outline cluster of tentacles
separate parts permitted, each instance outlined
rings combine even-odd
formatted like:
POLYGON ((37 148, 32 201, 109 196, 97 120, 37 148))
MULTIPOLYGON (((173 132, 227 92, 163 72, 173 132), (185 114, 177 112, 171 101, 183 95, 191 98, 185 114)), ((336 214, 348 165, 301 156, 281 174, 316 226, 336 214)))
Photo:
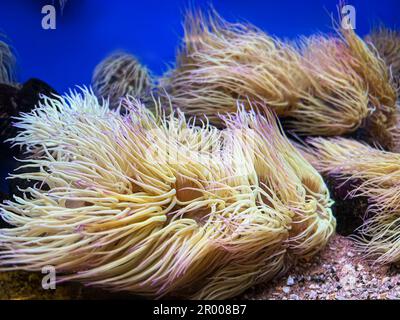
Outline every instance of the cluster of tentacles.
POLYGON ((289 45, 267 35, 252 25, 227 23, 215 13, 206 18, 202 13, 194 14, 188 13, 185 20, 185 34, 183 46, 177 60, 176 68, 167 73, 161 81, 161 85, 168 93, 172 100, 174 105, 178 106, 188 114, 200 116, 205 115, 215 124, 222 123, 217 114, 235 111, 237 98, 246 104, 248 97, 255 103, 271 105, 279 116, 286 114, 297 105, 304 83, 302 79, 305 76, 299 66, 300 55, 289 45))
POLYGON ((366 41, 369 46, 378 52, 379 56, 384 60, 393 79, 397 94, 398 104, 396 116, 389 116, 391 126, 389 127, 387 136, 389 136, 390 146, 389 150, 398 152, 400 149, 400 123, 399 108, 400 86, 400 32, 382 27, 375 30, 366 37, 366 41))
POLYGON ((238 98, 244 105, 249 97, 253 102, 253 107, 257 107, 261 112, 264 105, 273 109, 284 122, 285 127, 301 135, 319 135, 328 136, 349 134, 360 128, 364 129, 364 139, 392 148, 393 144, 390 128, 397 122, 396 103, 396 92, 389 70, 379 55, 351 30, 338 29, 338 36, 318 36, 302 39, 296 43, 285 42, 268 35, 250 24, 226 22, 213 11, 207 16, 201 13, 188 13, 185 22, 185 34, 183 44, 174 69, 170 70, 160 81, 160 86, 168 93, 174 104, 189 114, 198 116, 207 115, 211 122, 222 125, 219 113, 231 112, 235 110, 235 102, 238 98))
POLYGON ((15 70, 16 60, 13 52, 9 45, 5 42, 0 40, 0 83, 9 84, 14 84, 16 79, 15 74, 15 70))
POLYGON ((354 238, 365 256, 379 263, 398 263, 400 259, 400 187, 399 183, 400 175, 400 154, 380 150, 354 140, 339 137, 330 139, 320 138, 308 139, 309 147, 303 148, 305 157, 324 175, 329 176, 334 179, 336 186, 349 182, 353 185, 353 189, 347 196, 352 197, 365 197, 369 199, 369 204, 364 223, 358 230, 357 234, 354 238))
POLYGON ((111 108, 116 108, 120 105, 121 99, 128 95, 132 96, 138 99, 144 100, 150 97, 150 92, 153 85, 152 82, 152 77, 148 69, 144 66, 133 56, 127 53, 121 52, 117 52, 108 56, 96 66, 93 75, 92 84, 94 92, 98 98, 108 99, 111 108))
POLYGON ((387 28, 382 27, 375 30, 368 35, 365 40, 369 45, 377 50, 379 54, 384 60, 389 68, 397 85, 398 88, 400 88, 400 32, 396 30, 387 29, 387 28))
POLYGON ((225 298, 234 296, 254 284, 266 280, 283 271, 296 261, 314 254, 325 245, 335 228, 335 220, 331 213, 329 193, 320 175, 287 140, 271 112, 260 113, 242 109, 222 119, 228 129, 220 131, 207 123, 198 128, 179 111, 166 115, 157 107, 159 114, 153 115, 137 100, 131 98, 124 101, 127 113, 121 116, 118 110, 110 111, 106 102, 101 104, 89 90, 54 99, 48 98, 29 114, 22 114, 17 124, 22 130, 13 141, 15 145, 25 148, 30 155, 22 164, 23 172, 12 174, 11 178, 33 180, 36 184, 24 190, 24 196, 2 204, 1 217, 15 228, 0 230, 0 270, 39 270, 46 265, 56 266, 59 281, 73 280, 114 290, 126 290, 137 294, 158 297, 166 295, 199 298, 225 298))
MULTIPOLYGON (((362 217, 364 221, 356 231, 353 237, 364 256, 380 264, 400 263, 400 190, 398 182, 400 175, 400 158, 398 152, 400 148, 400 127, 399 108, 396 104, 396 92, 398 84, 398 60, 400 62, 399 39, 398 32, 385 29, 379 29, 366 37, 366 42, 362 41, 350 31, 342 33, 348 45, 354 60, 350 60, 353 70, 362 77, 367 85, 368 105, 373 109, 363 125, 362 140, 366 140, 370 145, 365 144, 354 139, 347 139, 342 137, 330 138, 309 138, 304 145, 298 148, 303 151, 304 156, 333 184, 332 188, 345 189, 351 188, 346 198, 363 198, 368 200, 367 212, 358 212, 362 217)), ((361 140, 359 134, 353 137, 361 140)))
POLYGON ((343 30, 343 36, 347 43, 353 57, 352 68, 360 75, 367 85, 368 89, 368 103, 373 111, 370 116, 366 119, 364 128, 365 132, 365 140, 372 144, 377 144, 388 150, 393 150, 396 146, 396 133, 393 133, 393 129, 398 122, 397 97, 396 87, 389 68, 374 48, 370 48, 364 41, 355 34, 353 30, 343 30))

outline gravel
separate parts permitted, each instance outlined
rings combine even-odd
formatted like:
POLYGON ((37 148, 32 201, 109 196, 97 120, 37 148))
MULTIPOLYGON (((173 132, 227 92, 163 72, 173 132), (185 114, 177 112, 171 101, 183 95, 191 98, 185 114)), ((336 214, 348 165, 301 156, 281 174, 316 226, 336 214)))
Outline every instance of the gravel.
POLYGON ((321 253, 309 261, 299 264, 290 270, 288 274, 269 283, 259 285, 250 289, 238 298, 240 299, 263 300, 353 300, 386 299, 393 299, 400 300, 400 269, 393 266, 379 266, 363 260, 360 253, 356 251, 352 240, 337 234, 321 253))

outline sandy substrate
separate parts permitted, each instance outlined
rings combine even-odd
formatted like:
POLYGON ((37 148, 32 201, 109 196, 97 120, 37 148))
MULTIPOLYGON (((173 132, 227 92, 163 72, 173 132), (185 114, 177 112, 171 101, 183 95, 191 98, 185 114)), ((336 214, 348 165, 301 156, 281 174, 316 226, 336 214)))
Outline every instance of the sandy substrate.
POLYGON ((389 299, 400 299, 400 269, 393 266, 378 266, 364 261, 355 249, 352 241, 345 237, 336 235, 322 252, 309 262, 296 266, 286 275, 267 284, 263 284, 250 289, 239 298, 244 299, 294 300, 344 300, 389 299))
MULTIPOLYGON (((256 286, 237 298, 242 299, 263 299, 276 300, 289 299, 296 300, 303 299, 307 300, 346 299, 400 299, 400 269, 384 266, 375 266, 362 260, 360 255, 356 252, 352 240, 336 235, 324 250, 310 261, 295 267, 286 275, 269 283, 256 286)), ((19 272, 9 272, 0 274, 0 299, 102 299, 135 298, 135 297, 120 293, 114 294, 95 289, 85 287, 78 284, 68 284, 58 285, 56 290, 42 290, 41 285, 42 274, 19 272)))

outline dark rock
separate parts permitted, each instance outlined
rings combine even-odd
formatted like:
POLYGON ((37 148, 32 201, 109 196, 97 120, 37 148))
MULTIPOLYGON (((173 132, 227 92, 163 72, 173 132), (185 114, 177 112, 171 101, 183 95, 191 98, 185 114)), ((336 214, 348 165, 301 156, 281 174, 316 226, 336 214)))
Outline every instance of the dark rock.
POLYGON ((53 97, 53 96, 59 94, 55 90, 46 83, 41 80, 33 78, 25 82, 19 92, 17 101, 18 105, 18 112, 30 112, 41 100, 41 95, 53 97))
MULTIPOLYGON (((3 165, 0 171, 2 178, 5 178, 11 171, 20 165, 14 158, 24 159, 27 156, 18 148, 11 148, 10 143, 4 141, 17 135, 18 129, 12 125, 13 117, 17 116, 22 112, 28 113, 36 107, 42 99, 42 95, 49 96, 53 96, 58 93, 46 83, 39 79, 31 78, 22 85, 18 86, 13 86, 5 84, 0 84, 0 160, 3 165)), ((22 192, 18 190, 18 187, 25 189, 33 185, 35 181, 15 179, 9 181, 8 190, 12 195, 22 196, 22 192)))
POLYGON ((333 213, 337 221, 337 228, 336 230, 338 234, 345 236, 356 233, 357 228, 362 225, 363 221, 362 217, 365 215, 368 207, 368 197, 358 197, 352 198, 348 196, 349 192, 355 189, 358 183, 357 181, 349 181, 343 184, 343 182, 333 177, 328 176, 324 178, 330 192, 331 198, 336 202, 332 207, 333 213))
POLYGON ((18 116, 22 112, 29 112, 36 106, 37 106, 41 99, 41 94, 50 96, 58 93, 47 84, 41 80, 32 78, 26 82, 21 86, 14 86, 6 84, 0 84, 0 138, 3 150, 5 148, 10 149, 10 145, 4 143, 5 140, 15 136, 17 133, 17 129, 12 125, 13 119, 11 118, 18 116))
POLYGON ((0 84, 0 144, 3 149, 5 145, 4 139, 5 140, 15 135, 16 131, 14 127, 11 124, 13 117, 18 115, 18 106, 17 102, 18 98, 18 93, 19 89, 17 87, 6 84, 0 84))

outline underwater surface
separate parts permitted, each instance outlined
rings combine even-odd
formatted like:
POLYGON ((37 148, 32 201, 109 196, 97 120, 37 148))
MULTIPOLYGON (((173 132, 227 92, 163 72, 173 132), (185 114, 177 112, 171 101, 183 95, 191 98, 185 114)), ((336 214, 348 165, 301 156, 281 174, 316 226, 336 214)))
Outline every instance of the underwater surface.
MULTIPOLYGON (((349 1, 339 3, 333 0, 277 1, 188 1, 4 0, 0 2, 0 139, 12 138, 27 153, 0 143, 0 201, 4 201, 2 217, 16 227, 0 231, 0 265, 16 273, 0 273, 0 284, 16 295, 0 292, 0 299, 20 296, 27 299, 41 297, 36 288, 20 287, 19 281, 39 286, 41 276, 36 273, 47 259, 62 270, 62 280, 77 282, 44 298, 72 298, 113 297, 107 290, 126 291, 140 296, 206 299, 263 297, 267 291, 251 291, 256 284, 265 283, 297 265, 324 273, 341 259, 354 266, 353 256, 371 257, 387 268, 376 271, 391 283, 384 298, 400 298, 400 285, 392 289, 400 276, 388 266, 400 262, 400 216, 399 211, 400 145, 400 0, 349 1), (19 165, 16 158, 28 163, 11 181, 5 179, 19 165), (157 162, 169 152, 178 154, 176 162, 157 162), (348 12, 340 12, 342 4, 350 8, 350 30, 343 24, 348 12), (217 150, 218 160, 200 158, 217 150), (94 291, 83 289, 79 283, 94 285, 94 291), (341 237, 354 234, 356 241, 341 237), (64 97, 44 98, 56 94, 64 97)), ((304 275, 296 274, 285 283, 273 282, 283 292, 304 275)), ((351 290, 342 280, 335 298, 351 290)), ((331 286, 338 289, 335 278, 345 275, 332 271, 331 286)), ((361 266, 371 275, 375 270, 366 263, 361 266)), ((315 297, 299 290, 302 299, 315 297)), ((268 299, 276 294, 269 288, 268 299)), ((353 291, 355 299, 362 293, 353 291)))

